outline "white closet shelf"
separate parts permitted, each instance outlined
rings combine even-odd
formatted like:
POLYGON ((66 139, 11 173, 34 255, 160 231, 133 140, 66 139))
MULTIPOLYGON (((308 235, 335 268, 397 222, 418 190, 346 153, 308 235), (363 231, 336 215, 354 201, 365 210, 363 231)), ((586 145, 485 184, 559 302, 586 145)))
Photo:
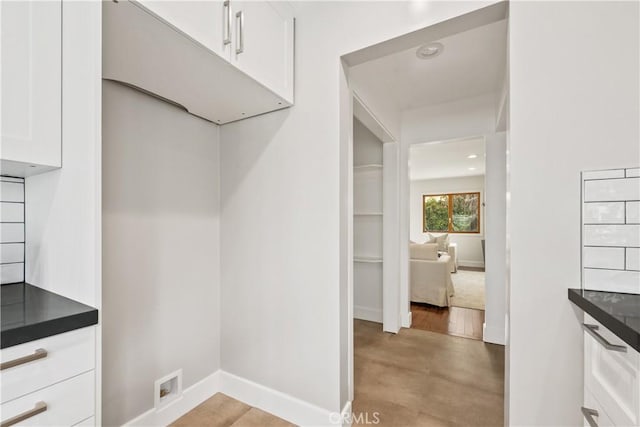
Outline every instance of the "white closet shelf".
POLYGON ((363 165, 355 165, 354 167, 354 171, 369 171, 382 170, 383 166, 382 164, 367 164, 363 165))
POLYGON ((384 259, 377 257, 366 257, 354 256, 354 262, 365 263, 382 263, 384 259))
POLYGON ((356 212, 355 211, 354 216, 381 216, 384 214, 381 212, 356 212))

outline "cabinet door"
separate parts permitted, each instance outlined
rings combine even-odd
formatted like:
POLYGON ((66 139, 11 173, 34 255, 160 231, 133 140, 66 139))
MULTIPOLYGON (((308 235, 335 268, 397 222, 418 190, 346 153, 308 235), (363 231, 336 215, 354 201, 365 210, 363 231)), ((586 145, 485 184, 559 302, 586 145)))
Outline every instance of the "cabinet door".
POLYGON ((608 349, 591 335, 585 332, 584 345, 585 358, 584 363, 584 379, 585 393, 589 391, 600 404, 614 424, 622 426, 640 425, 640 354, 597 321, 585 313, 584 319, 586 324, 597 326, 596 333, 610 343, 626 349, 625 351, 616 351, 608 349))
POLYGON ((1 53, 2 75, 1 79, 2 135, 0 155, 4 173, 9 173, 7 164, 15 163, 56 167, 61 167, 61 60, 62 23, 61 18, 61 1, 1 1, 0 5, 1 11, 1 53))
POLYGON ((292 12, 287 4, 283 2, 251 1, 232 2, 233 16, 233 44, 232 61, 237 67, 260 83, 293 104, 293 63, 294 21, 292 12))
POLYGON ((201 1, 195 0, 137 0, 136 3, 187 35, 207 48, 225 59, 230 61, 231 45, 231 17, 230 2, 214 0, 201 1))

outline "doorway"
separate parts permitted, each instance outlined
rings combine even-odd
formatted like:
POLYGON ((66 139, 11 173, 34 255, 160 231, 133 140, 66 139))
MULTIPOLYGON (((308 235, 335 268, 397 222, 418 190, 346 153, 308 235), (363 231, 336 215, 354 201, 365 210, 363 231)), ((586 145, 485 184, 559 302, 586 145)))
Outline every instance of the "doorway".
MULTIPOLYGON (((450 371, 449 362, 457 365, 454 376, 465 372, 489 385, 479 409, 452 404, 432 408, 441 421, 466 422, 460 417, 480 409, 489 423, 502 423, 504 400, 504 348, 490 343, 504 344, 506 233, 496 232, 496 223, 484 224, 486 200, 503 200, 491 205, 494 210, 506 209, 506 189, 494 184, 504 185, 506 173, 505 143, 507 128, 504 114, 508 100, 508 73, 506 57, 507 8, 504 4, 490 6, 496 13, 472 13, 341 57, 344 74, 341 86, 341 131, 349 168, 350 208, 348 225, 350 252, 348 297, 349 319, 355 319, 355 326, 347 325, 349 395, 353 401, 354 415, 378 405, 390 404, 387 422, 399 413, 419 413, 418 403, 428 398, 421 395, 421 381, 436 381, 432 371, 407 373, 411 360, 435 370, 450 371), (475 201, 478 212, 475 221, 471 212, 447 212, 452 222, 479 229, 473 241, 481 248, 484 237, 492 233, 491 246, 487 240, 476 265, 470 265, 466 244, 457 251, 464 250, 464 268, 487 269, 483 272, 485 285, 482 305, 488 314, 475 325, 477 340, 469 340, 467 352, 486 362, 476 372, 470 367, 474 364, 446 352, 438 353, 439 348, 449 349, 458 337, 409 329, 414 321, 411 306, 412 295, 411 276, 411 222, 416 220, 411 212, 409 152, 413 146, 436 141, 463 140, 476 137, 487 145, 486 168, 500 169, 499 177, 481 178, 493 189, 475 193, 469 189, 456 193, 446 189, 447 197, 466 197, 469 206, 475 201), (397 231, 393 238, 396 258, 383 259, 382 270, 393 273, 381 297, 383 314, 390 312, 399 325, 396 335, 392 339, 382 333, 383 325, 373 319, 363 318, 354 304, 359 296, 356 292, 358 252, 356 212, 358 192, 356 167, 365 165, 356 162, 356 127, 366 127, 362 121, 353 123, 353 112, 360 103, 397 144, 397 183, 386 186, 386 198, 390 192, 396 197, 397 213, 393 225, 397 231), (372 393, 372 378, 388 390, 381 394, 372 393), (409 395, 402 396, 394 392, 394 381, 409 390, 409 395), (389 361, 388 371, 379 366, 372 353, 389 361), (434 360, 442 357, 447 360, 440 367, 434 360), (425 357, 435 364, 424 365, 425 357), (398 366, 398 360, 404 360, 405 366, 398 366)), ((470 383, 456 393, 466 394, 470 401, 484 393, 470 383)), ((454 297, 443 278, 440 303, 447 307, 454 297)), ((442 247, 436 248, 434 264, 445 255, 456 260, 442 247)), ((461 267, 445 260, 442 272, 461 267)), ((424 221, 424 199, 420 200, 419 222, 424 221)), ((429 192, 420 196, 435 196, 429 192)))
POLYGON ((479 340, 483 340, 483 325, 485 321, 485 283, 486 195, 486 157, 484 136, 474 136, 467 138, 442 141, 432 141, 411 145, 409 151, 410 206, 409 211, 410 237, 410 299, 413 328, 479 340), (437 248, 438 263, 430 262, 419 259, 424 245, 437 248), (444 261, 450 265, 446 272, 436 270, 444 261), (444 287, 449 290, 443 298, 435 292, 444 287))

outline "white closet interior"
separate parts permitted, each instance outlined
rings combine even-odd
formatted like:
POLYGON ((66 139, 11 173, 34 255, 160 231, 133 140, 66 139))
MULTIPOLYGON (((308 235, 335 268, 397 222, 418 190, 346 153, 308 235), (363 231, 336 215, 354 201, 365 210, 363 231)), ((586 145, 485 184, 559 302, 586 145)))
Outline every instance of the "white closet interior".
POLYGON ((354 318, 382 323, 383 277, 383 142, 355 117, 354 120, 353 156, 354 164, 353 186, 354 206, 354 318))

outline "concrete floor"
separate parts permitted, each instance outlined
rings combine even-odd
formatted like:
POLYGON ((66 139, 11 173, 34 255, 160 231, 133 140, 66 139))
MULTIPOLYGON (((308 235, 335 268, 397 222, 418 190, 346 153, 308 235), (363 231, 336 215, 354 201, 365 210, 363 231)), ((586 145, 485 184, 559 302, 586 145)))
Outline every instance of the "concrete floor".
POLYGON ((353 403, 354 425, 370 425, 377 412, 380 426, 504 426, 504 347, 470 339, 413 329, 403 329, 396 335, 382 332, 381 325, 376 323, 356 320, 354 326, 355 358, 355 398, 353 403))

